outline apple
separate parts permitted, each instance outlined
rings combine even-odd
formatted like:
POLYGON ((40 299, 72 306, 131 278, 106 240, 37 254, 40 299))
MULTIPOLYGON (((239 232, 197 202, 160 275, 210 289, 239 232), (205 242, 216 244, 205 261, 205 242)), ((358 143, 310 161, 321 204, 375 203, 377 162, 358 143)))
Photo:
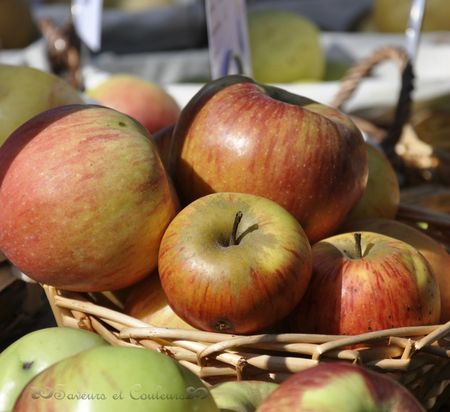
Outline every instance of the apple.
POLYGON ((68 290, 85 291, 102 291, 124 288, 144 278, 156 268, 159 245, 165 229, 178 210, 178 200, 155 147, 146 130, 133 119, 112 109, 93 105, 67 105, 41 113, 17 129, 0 149, 0 249, 17 268, 35 281, 68 290))
MULTIPOLYGON (((391 0, 375 0, 372 12, 376 30, 383 32, 397 32, 404 33, 407 28, 410 11, 412 4, 412 0, 397 0, 394 7, 391 0)), ((450 9, 448 0, 429 0, 425 2, 425 11, 421 30, 426 32, 435 31, 445 31, 450 30, 450 9)))
POLYGON ((15 405, 13 412, 54 411, 73 412, 77 411, 114 412, 132 411, 139 412, 217 412, 218 409, 209 391, 200 379, 189 370, 171 358, 158 352, 142 348, 107 346, 92 349, 63 360, 47 369, 31 381, 24 390, 15 405))
POLYGON ((113 74, 98 85, 86 91, 86 94, 103 105, 115 109, 132 117, 141 123, 151 134, 176 122, 180 112, 180 107, 173 97, 161 86, 153 82, 148 81, 131 74, 113 74))
POLYGON ((0 50, 5 49, 22 49, 29 45, 37 36, 37 31, 33 19, 30 4, 27 0, 2 0, 0 3, 0 50))
POLYGON ((163 128, 153 134, 152 138, 156 145, 162 162, 168 171, 170 170, 169 167, 172 140, 172 136, 174 129, 174 125, 170 125, 163 128))
POLYGON ((400 240, 372 232, 348 232, 324 239, 312 246, 313 262, 313 271, 309 286, 301 302, 292 313, 291 323, 293 331, 324 334, 351 335, 391 328, 435 324, 439 322, 440 314, 440 296, 439 288, 428 262, 414 247, 400 240))
POLYGON ((373 371, 354 364, 338 362, 323 363, 296 373, 280 384, 278 388, 269 395, 257 410, 259 412, 333 412, 337 411, 356 412, 368 411, 375 412, 425 412, 425 410, 411 393, 403 386, 388 375, 373 371))
POLYGON ((255 412, 257 409, 267 397, 271 393, 279 386, 273 382, 247 380, 249 381, 229 381, 215 385, 210 391, 218 407, 221 412, 255 412))
POLYGON ((3 253, 0 251, 0 263, 1 263, 7 260, 3 253))
POLYGON ((382 151, 370 143, 366 143, 368 158, 368 178, 367 185, 363 193, 362 197, 351 210, 345 220, 350 222, 359 219, 377 217, 391 219, 395 218, 397 213, 400 201, 400 188, 398 179, 395 170, 386 156, 382 151))
POLYGON ((228 333, 251 333, 271 326, 290 312, 303 295, 311 276, 311 247, 301 226, 286 210, 276 203, 260 196, 246 194, 221 192, 202 197, 185 207, 169 224, 161 242, 158 261, 158 266, 162 287, 173 310, 184 320, 198 329, 228 333))
POLYGON ((177 0, 104 0, 103 4, 105 8, 112 8, 127 12, 140 12, 148 10, 159 7, 173 6, 177 0))
POLYGON ((0 411, 11 411, 20 393, 33 378, 47 368, 61 360, 93 347, 107 345, 106 341, 95 333, 86 330, 63 327, 49 327, 28 333, 17 340, 0 353, 0 396, 0 411))
POLYGON ((181 329, 195 329, 179 317, 168 304, 166 296, 162 288, 158 274, 154 273, 139 283, 133 286, 125 301, 124 312, 133 317, 157 327, 161 327, 181 329))
POLYGON ((319 81, 324 78, 326 62, 325 52, 321 43, 321 34, 319 29, 313 21, 295 12, 266 8, 264 9, 248 10, 248 30, 253 76, 256 81, 266 83, 289 83, 299 81, 319 81))
POLYGON ((312 244, 334 233, 350 210, 362 196, 367 180, 368 169, 366 148, 361 134, 349 117, 334 109, 275 87, 259 84, 244 76, 232 75, 208 83, 184 107, 176 124, 172 139, 171 157, 169 166, 182 201, 186 204, 199 197, 216 192, 242 192, 266 197, 278 203, 289 211, 301 224, 312 244))
POLYGON ((14 130, 23 123, 39 113, 51 108, 66 104, 84 103, 80 93, 63 79, 47 72, 27 66, 17 66, 4 64, 0 64, 0 81, 1 85, 0 98, 0 116, 2 120, 0 123, 0 146, 14 130))
POLYGON ((437 282, 439 286, 441 299, 441 313, 440 322, 443 323, 450 321, 450 256, 443 245, 425 233, 415 228, 408 224, 395 220, 376 218, 370 218, 352 222, 345 226, 345 231, 356 231, 361 230, 375 232, 401 240, 411 245, 419 251, 426 259, 430 265, 437 282))

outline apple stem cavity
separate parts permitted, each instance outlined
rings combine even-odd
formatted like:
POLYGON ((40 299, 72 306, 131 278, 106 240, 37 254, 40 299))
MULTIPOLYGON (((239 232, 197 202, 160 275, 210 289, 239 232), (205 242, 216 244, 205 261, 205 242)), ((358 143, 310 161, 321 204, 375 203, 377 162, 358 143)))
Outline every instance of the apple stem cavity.
POLYGON ((355 233, 354 234, 355 244, 356 258, 361 259, 363 256, 362 252, 361 237, 361 233, 357 232, 355 233))
POLYGON ((31 369, 32 365, 33 367, 34 361, 25 361, 24 363, 23 361, 22 368, 23 370, 27 370, 31 369))
POLYGON ((239 224, 242 218, 243 214, 241 211, 238 211, 235 216, 235 217, 232 230, 229 241, 229 246, 236 245, 240 242, 238 240, 237 237, 237 232, 239 224))

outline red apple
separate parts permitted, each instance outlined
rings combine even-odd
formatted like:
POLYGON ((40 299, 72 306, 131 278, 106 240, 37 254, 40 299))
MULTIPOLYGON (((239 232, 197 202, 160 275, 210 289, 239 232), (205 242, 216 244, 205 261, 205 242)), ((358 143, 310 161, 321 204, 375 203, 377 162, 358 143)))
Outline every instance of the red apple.
POLYGON ((395 171, 389 160, 381 150, 371 144, 366 143, 368 158, 368 181, 362 197, 351 210, 344 221, 349 222, 359 219, 374 217, 393 219, 397 213, 400 201, 400 191, 399 182, 395 171))
POLYGON ((345 227, 345 231, 356 231, 361 230, 379 233, 401 240, 411 245, 419 251, 426 259, 430 265, 439 286, 441 299, 441 313, 440 322, 443 323, 450 321, 450 255, 442 245, 434 239, 423 232, 405 223, 394 220, 378 218, 373 218, 350 222, 345 227))
POLYGON ((103 105, 115 109, 132 117, 141 123, 151 134, 161 129, 174 123, 178 118, 180 111, 180 107, 173 97, 160 85, 129 74, 116 74, 109 77, 97 86, 87 90, 86 94, 96 100, 103 105))
POLYGON ((425 410, 416 399, 406 388, 389 376, 352 364, 339 362, 323 363, 296 373, 286 380, 266 398, 257 410, 259 412, 325 412, 348 411, 425 412, 425 410))
POLYGON ((131 291, 127 297, 125 303, 124 312, 129 315, 157 327, 175 328, 184 329, 195 329, 176 314, 167 302, 167 298, 162 288, 158 274, 154 273, 142 281, 132 287, 131 291))
POLYGON ((352 335, 389 328, 425 325, 438 323, 440 315, 440 299, 439 288, 428 262, 415 248, 400 240, 372 232, 340 234, 323 240, 313 245, 313 272, 308 289, 299 305, 292 313, 292 330, 312 333, 352 335))
POLYGON ((161 243, 158 264, 162 287, 173 310, 184 320, 199 329, 232 333, 249 333, 269 327, 289 313, 299 301, 307 286, 311 273, 311 249, 307 238, 299 223, 280 205, 263 197, 247 194, 222 192, 203 197, 186 206, 168 226, 161 243))
POLYGON ((61 107, 39 114, 14 132, 0 149, 0 248, 12 263, 33 280, 69 290, 89 291, 110 290, 126 287, 142 279, 156 268, 160 240, 167 226, 178 210, 177 198, 154 145, 144 128, 133 119, 112 109, 88 105, 72 105, 61 107))
POLYGON ((341 112, 308 99, 271 86, 259 84, 246 77, 233 75, 209 83, 198 92, 183 109, 174 131, 170 165, 178 192, 185 203, 207 194, 215 192, 242 192, 266 197, 282 205, 299 221, 312 243, 330 235, 338 228, 350 210, 362 196, 367 180, 367 155, 365 145, 360 132, 348 117, 341 112))
POLYGON ((174 124, 161 129, 152 135, 152 138, 156 145, 162 162, 168 171, 169 170, 169 166, 171 147, 171 141, 174 128, 174 124))

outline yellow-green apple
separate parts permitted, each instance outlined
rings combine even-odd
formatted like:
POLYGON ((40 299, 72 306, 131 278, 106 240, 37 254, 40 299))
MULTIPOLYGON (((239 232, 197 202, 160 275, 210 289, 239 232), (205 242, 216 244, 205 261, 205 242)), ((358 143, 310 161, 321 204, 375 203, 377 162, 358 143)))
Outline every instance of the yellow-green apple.
POLYGON ((322 80, 325 73, 326 57, 321 42, 321 34, 319 29, 313 21, 299 14, 285 10, 278 10, 268 9, 250 10, 248 14, 248 29, 253 75, 255 80, 265 83, 288 83, 300 81, 307 81, 322 80))
POLYGON ((68 104, 83 103, 83 100, 79 92, 64 80, 54 75, 41 70, 25 66, 17 66, 4 64, 0 64, 0 146, 15 129, 32 117, 48 109, 62 105, 68 104))
POLYGON ((215 192, 244 192, 266 197, 282 205, 299 221, 312 243, 334 233, 350 210, 362 196, 367 180, 367 151, 361 134, 349 117, 334 109, 275 87, 259 84, 248 78, 233 74, 208 83, 183 108, 173 134, 170 167, 178 192, 185 203, 207 194, 215 192))
POLYGON ((12 263, 33 280, 67 290, 89 291, 112 290, 126 287, 142 279, 155 269, 160 241, 167 225, 178 211, 178 200, 152 141, 145 129, 133 119, 112 109, 93 105, 69 105, 52 109, 36 116, 17 129, 0 149, 0 248, 12 263))
POLYGON ((267 397, 271 393, 279 386, 273 382, 248 380, 246 381, 229 381, 215 385, 210 391, 218 407, 221 412, 255 412, 257 409, 267 397))
POLYGON ((185 321, 199 329, 229 333, 249 333, 269 327, 287 315, 299 301, 303 295, 311 275, 311 247, 303 230, 294 217, 278 204, 263 197, 247 194, 221 192, 202 197, 185 207, 170 223, 162 239, 159 252, 158 267, 162 287, 173 310, 185 321))
POLYGON ((62 327, 49 327, 28 333, 17 340, 0 353, 0 411, 11 411, 20 393, 33 378, 47 368, 61 360, 97 346, 107 345, 106 341, 95 333, 85 330, 62 327))
POLYGON ((257 410, 259 412, 332 412, 338 411, 355 412, 426 412, 423 407, 407 388, 386 374, 382 374, 354 364, 339 362, 323 363, 296 373, 280 384, 278 388, 269 395, 257 410))
POLYGON ((291 324, 293 330, 311 333, 353 335, 384 329, 433 324, 439 323, 440 313, 440 291, 431 268, 425 258, 412 246, 402 241, 377 233, 364 231, 343 233, 323 240, 313 245, 313 273, 306 293, 299 305, 292 313, 291 324))
POLYGON ((143 79, 134 75, 126 74, 113 74, 98 85, 86 91, 86 94, 105 106, 115 109, 132 117, 141 123, 151 134, 176 122, 180 112, 180 107, 173 97, 160 85, 143 79))
POLYGON ((133 286, 125 301, 124 312, 129 315, 157 327, 161 327, 183 329, 195 329, 176 314, 167 302, 167 298, 162 288, 158 274, 154 273, 142 281, 133 286))
MULTIPOLYGON (((412 2, 411 0, 399 0, 394 4, 389 0, 375 0, 373 8, 373 17, 375 25, 375 29, 382 32, 399 32, 403 33, 407 28, 412 2)), ((429 0, 425 2, 425 10, 422 27, 422 31, 443 31, 450 30, 450 6, 447 0, 429 0)))
POLYGON ((375 232, 401 240, 411 245, 419 251, 426 259, 430 265, 439 286, 441 299, 441 314, 440 321, 443 323, 450 321, 450 256, 443 245, 425 233, 415 228, 410 225, 396 220, 377 218, 372 218, 347 223, 344 229, 347 231, 362 231, 360 230, 375 232))
POLYGON ((351 210, 347 216, 346 221, 351 222, 355 220, 374 217, 393 219, 397 213, 400 201, 400 188, 398 179, 395 170, 386 156, 381 150, 371 144, 366 143, 368 158, 368 178, 367 185, 361 198, 351 210))
POLYGON ((140 348, 113 346, 105 346, 91 349, 61 361, 48 368, 30 382, 21 394, 14 408, 13 412, 45 412, 56 411, 73 412, 77 411, 114 412, 134 411, 139 412, 218 412, 218 409, 209 391, 199 377, 173 359, 156 351, 140 348))

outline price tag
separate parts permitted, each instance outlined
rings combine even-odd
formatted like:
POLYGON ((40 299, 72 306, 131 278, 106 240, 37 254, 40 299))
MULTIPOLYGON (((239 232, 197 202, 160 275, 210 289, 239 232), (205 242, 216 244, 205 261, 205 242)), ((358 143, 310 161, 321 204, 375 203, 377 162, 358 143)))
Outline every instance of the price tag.
POLYGON ((251 76, 251 64, 245 0, 206 0, 206 13, 211 74, 213 79, 222 77, 228 74, 240 74, 251 76))
POLYGON ((71 11, 75 29, 80 38, 88 47, 91 51, 99 51, 101 47, 101 26, 102 0, 72 0, 71 11))

